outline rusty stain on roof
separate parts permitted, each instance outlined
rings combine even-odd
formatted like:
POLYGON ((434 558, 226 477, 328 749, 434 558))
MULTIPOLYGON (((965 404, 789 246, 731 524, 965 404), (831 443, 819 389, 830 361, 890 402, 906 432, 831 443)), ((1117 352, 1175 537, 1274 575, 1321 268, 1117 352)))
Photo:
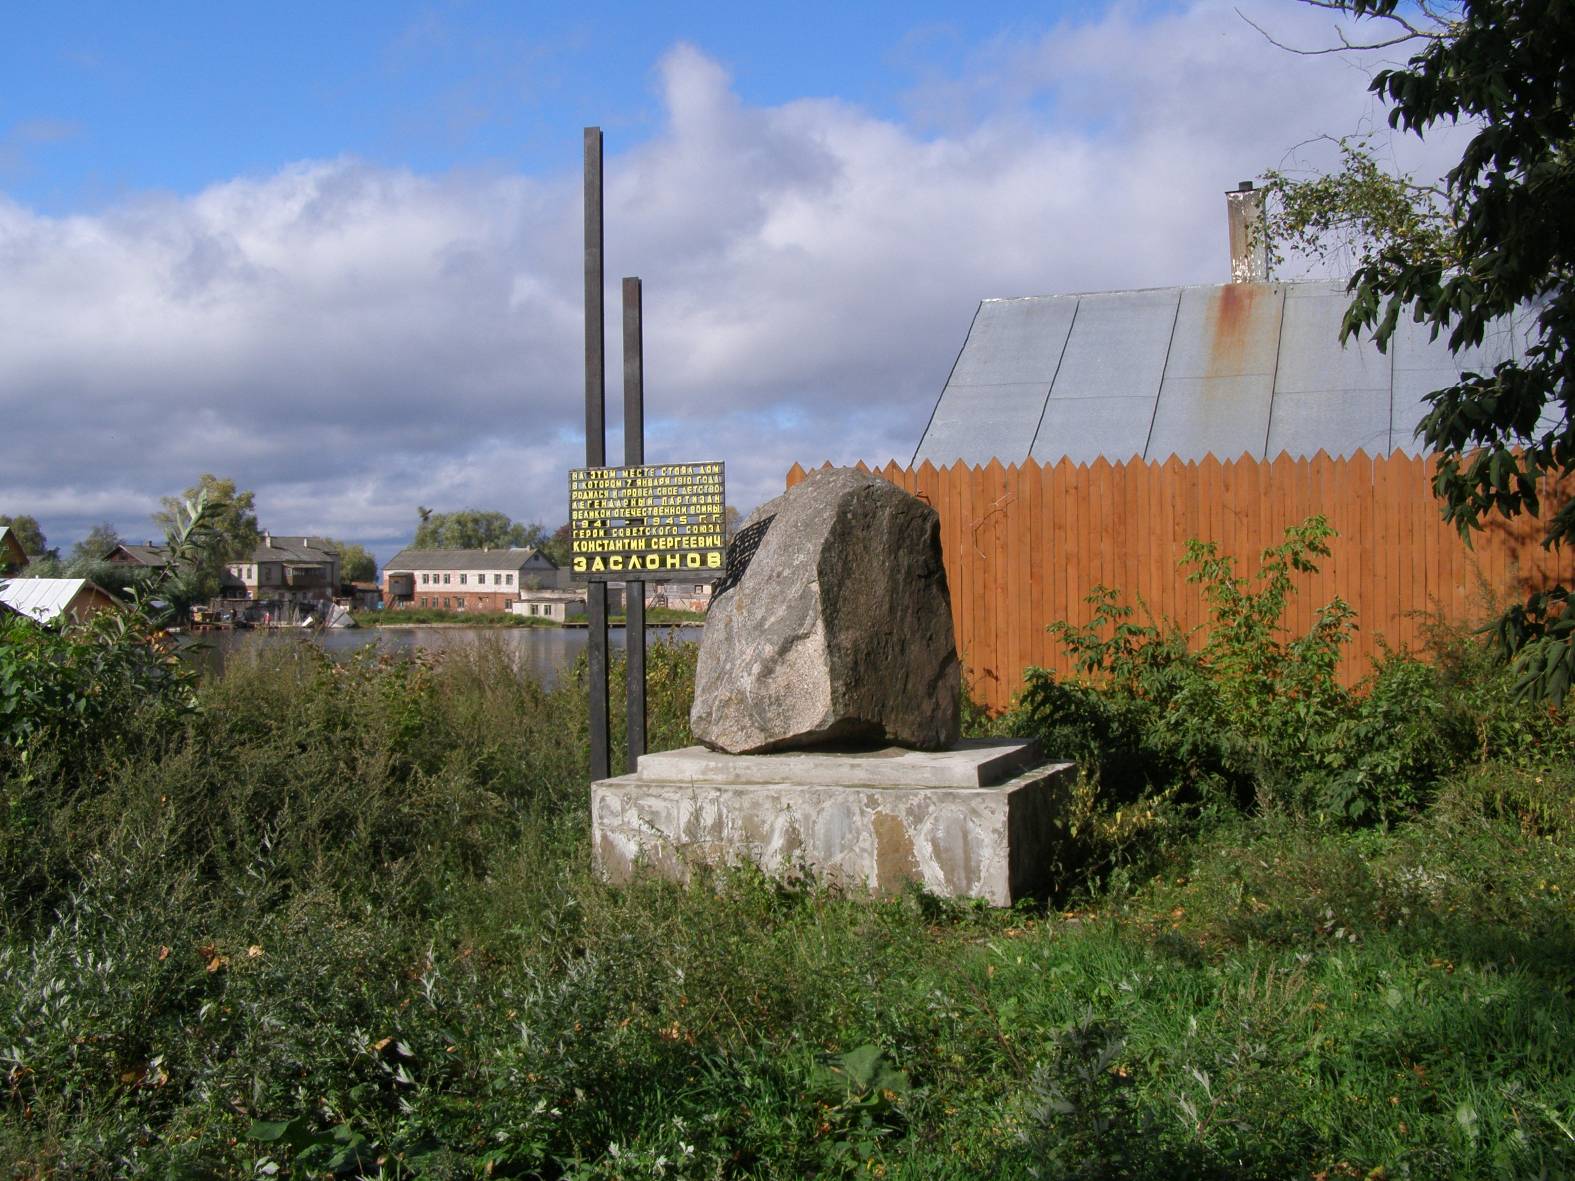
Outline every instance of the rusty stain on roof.
POLYGON ((1243 373, 1250 331, 1263 289, 1260 284, 1232 283, 1216 288, 1209 298, 1206 316, 1209 361, 1207 372, 1209 376, 1233 376, 1243 373))
POLYGON ((1427 407, 1421 395, 1451 383, 1464 368, 1487 369, 1524 351, 1524 313, 1458 362, 1446 344, 1403 316, 1388 354, 1380 354, 1369 340, 1340 341, 1338 327, 1349 298, 1342 280, 1304 283, 1236 283, 1214 286, 984 300, 912 459, 916 463, 1057 461, 1149 460, 1256 457, 1370 454, 1419 450, 1413 433, 1427 407))

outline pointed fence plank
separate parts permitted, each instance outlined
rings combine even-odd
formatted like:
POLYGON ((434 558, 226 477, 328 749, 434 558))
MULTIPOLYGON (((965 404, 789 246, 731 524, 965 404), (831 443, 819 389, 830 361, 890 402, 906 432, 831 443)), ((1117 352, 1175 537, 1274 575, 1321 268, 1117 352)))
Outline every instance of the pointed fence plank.
MULTIPOLYGON (((1188 539, 1214 540, 1244 578, 1255 574, 1262 549, 1280 543, 1286 527, 1322 512, 1338 532, 1319 574, 1301 578, 1283 624, 1289 633, 1304 633, 1323 606, 1338 595, 1355 610, 1359 627, 1340 664, 1341 681, 1354 685, 1385 647, 1421 649, 1429 616, 1465 622, 1481 615, 1483 590, 1510 602, 1532 589, 1575 578, 1575 554, 1541 550, 1541 521, 1525 518, 1490 524, 1468 548, 1442 519, 1431 489, 1432 460, 1399 452, 1374 456, 1360 451, 1346 458, 1292 458, 1146 462, 1038 463, 901 467, 893 461, 874 471, 936 507, 959 647, 975 699, 994 709, 1006 708, 1022 684, 1022 669, 1036 664, 1070 677, 1078 673, 1045 626, 1060 619, 1088 622, 1087 594, 1101 582, 1115 586, 1128 604, 1147 609, 1134 619, 1196 628, 1206 618, 1201 596, 1178 565, 1188 539)), ((1548 490, 1546 513, 1575 491, 1574 486, 1548 490)), ((807 470, 796 463, 786 476, 788 487, 802 481, 807 470)))

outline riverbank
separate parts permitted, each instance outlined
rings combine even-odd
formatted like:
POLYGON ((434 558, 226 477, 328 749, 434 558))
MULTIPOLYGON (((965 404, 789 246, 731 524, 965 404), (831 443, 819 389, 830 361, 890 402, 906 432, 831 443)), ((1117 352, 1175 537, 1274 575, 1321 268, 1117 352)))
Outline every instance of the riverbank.
MULTIPOLYGON (((353 612, 352 617, 357 626, 386 629, 424 627, 525 627, 550 628, 587 626, 582 620, 563 623, 542 617, 517 615, 511 612, 460 612, 426 608, 353 612)), ((645 623, 646 628, 697 627, 704 625, 705 613, 681 611, 668 608, 647 608, 645 623)), ((623 614, 609 616, 609 626, 626 626, 626 619, 623 614)))

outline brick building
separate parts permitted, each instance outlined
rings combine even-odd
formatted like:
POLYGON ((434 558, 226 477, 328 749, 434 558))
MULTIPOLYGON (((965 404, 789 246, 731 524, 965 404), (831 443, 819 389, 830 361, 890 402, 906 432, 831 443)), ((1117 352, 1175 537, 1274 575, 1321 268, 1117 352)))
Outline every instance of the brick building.
POLYGON ((464 611, 506 611, 520 596, 521 589, 556 588, 561 580, 557 565, 533 548, 485 549, 467 550, 443 549, 404 549, 385 565, 383 576, 383 600, 386 608, 434 608, 464 611))

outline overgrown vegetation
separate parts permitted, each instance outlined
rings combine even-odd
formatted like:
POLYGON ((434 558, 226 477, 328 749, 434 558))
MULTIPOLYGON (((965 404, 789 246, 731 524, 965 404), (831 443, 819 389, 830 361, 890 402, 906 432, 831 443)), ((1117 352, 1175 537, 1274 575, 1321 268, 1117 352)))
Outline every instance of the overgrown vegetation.
POLYGON ((1089 623, 1051 625, 1085 675, 1068 683, 1041 669, 1029 669, 1019 707, 1005 725, 1043 735, 1046 745, 1092 768, 1104 803, 1144 805, 1125 814, 1186 823, 1227 814, 1279 815, 1336 827, 1389 825, 1414 816, 1451 776, 1473 766, 1552 775, 1575 758, 1575 731, 1559 708, 1515 704, 1510 673, 1475 635, 1437 625, 1428 657, 1392 651, 1355 688, 1345 688, 1337 676, 1342 652, 1357 622, 1339 598, 1321 608, 1307 634, 1289 637, 1279 628, 1299 576, 1329 554, 1327 521, 1316 517, 1287 530, 1283 543, 1265 551, 1255 576, 1242 575, 1211 543, 1189 542, 1183 564, 1204 600, 1209 620, 1191 636, 1169 621, 1136 622, 1134 608, 1105 586, 1091 593, 1089 623))
MULTIPOLYGON (((1527 514, 1544 520, 1544 545, 1557 548, 1575 539, 1575 504, 1565 489, 1575 469, 1572 375, 1575 371, 1575 251, 1567 214, 1575 195, 1575 22, 1566 5, 1538 0, 1462 0, 1456 5, 1407 4, 1397 0, 1306 0, 1363 21, 1376 21, 1389 34, 1369 47, 1409 46, 1414 52, 1403 67, 1379 69, 1367 88, 1388 106, 1390 127, 1421 136, 1439 126, 1466 125, 1473 130, 1457 164, 1433 187, 1387 172, 1359 140, 1340 140, 1342 165, 1327 176, 1297 180, 1271 173, 1269 231, 1316 258, 1333 238, 1348 240, 1356 256, 1341 339, 1365 333, 1386 350, 1404 314, 1446 339, 1459 355, 1500 333, 1525 334, 1527 344, 1488 372, 1462 371, 1457 382, 1432 391, 1417 435, 1438 458, 1432 482, 1445 516, 1467 538, 1496 518, 1527 514)), ((1500 624, 1497 637, 1517 662, 1516 693, 1562 703, 1575 680, 1575 613, 1568 611, 1569 587, 1538 592, 1500 624)))
MULTIPOLYGON (((1242 579, 1203 545, 1191 557, 1215 624, 1192 644, 1101 595, 1093 625, 1061 629, 1101 687, 1045 681, 1007 726, 1042 725, 1047 741, 1080 744, 1091 769, 1066 820, 1064 888, 1054 907, 996 911, 915 893, 874 901, 742 871, 612 890, 588 872, 583 681, 543 690, 495 644, 428 658, 330 660, 308 643, 258 646, 196 686, 156 651, 89 633, 7 630, 0 645, 0 685, 47 686, 103 645, 128 672, 12 712, 1 755, 0 1176, 119 1177, 1391 1177, 1563 1175, 1575 1167, 1575 1074, 1563 1049, 1575 984, 1574 774, 1561 715, 1510 704, 1471 636, 1443 635, 1431 663, 1394 657, 1357 691, 1338 690, 1327 671, 1350 621, 1334 608, 1308 638, 1280 635, 1272 609, 1323 542, 1315 522, 1271 552, 1259 579, 1242 579), (1325 807, 1320 791, 1364 768, 1368 809, 1325 807)), ((685 744, 694 651, 660 646, 650 654, 652 746, 685 744)))

